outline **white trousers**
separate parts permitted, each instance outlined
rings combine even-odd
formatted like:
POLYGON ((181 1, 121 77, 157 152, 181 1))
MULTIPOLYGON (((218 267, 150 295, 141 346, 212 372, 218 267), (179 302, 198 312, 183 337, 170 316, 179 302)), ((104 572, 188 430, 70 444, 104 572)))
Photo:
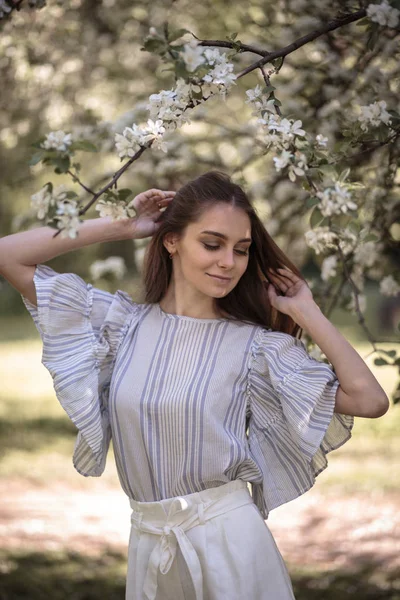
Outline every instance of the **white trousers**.
POLYGON ((245 481, 238 479, 216 487, 182 496, 151 502, 140 502, 130 499, 130 505, 132 509, 128 556, 126 591, 126 600, 295 600, 289 574, 275 541, 259 510, 254 503, 245 481))

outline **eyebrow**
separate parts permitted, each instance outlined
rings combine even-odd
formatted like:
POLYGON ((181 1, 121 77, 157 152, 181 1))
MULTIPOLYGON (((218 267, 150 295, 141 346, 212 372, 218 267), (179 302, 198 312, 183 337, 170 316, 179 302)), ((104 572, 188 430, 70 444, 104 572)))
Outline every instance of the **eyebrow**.
MULTIPOLYGON (((227 237, 227 236, 219 232, 212 231, 208 230, 206 230, 201 232, 201 233, 210 234, 221 238, 225 240, 229 239, 227 237)), ((238 240, 238 244, 240 242, 252 242, 251 238, 244 238, 240 240, 238 240)))

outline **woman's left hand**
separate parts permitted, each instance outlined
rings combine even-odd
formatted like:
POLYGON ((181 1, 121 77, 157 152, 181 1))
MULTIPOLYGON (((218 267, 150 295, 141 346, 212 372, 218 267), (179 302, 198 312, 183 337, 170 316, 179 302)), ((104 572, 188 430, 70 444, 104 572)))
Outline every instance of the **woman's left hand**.
POLYGON ((268 294, 271 305, 279 311, 290 316, 295 320, 295 316, 299 315, 305 307, 313 306, 317 306, 313 298, 312 292, 306 282, 286 267, 284 268, 278 268, 277 271, 269 268, 268 275, 270 282, 268 288, 268 294), (285 295, 278 296, 275 287, 285 295))

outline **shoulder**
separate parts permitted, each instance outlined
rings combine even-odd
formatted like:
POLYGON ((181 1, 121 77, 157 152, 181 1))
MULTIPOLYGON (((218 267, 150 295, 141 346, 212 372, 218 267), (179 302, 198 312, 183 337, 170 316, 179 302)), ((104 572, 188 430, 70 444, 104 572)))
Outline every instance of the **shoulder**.
POLYGON ((250 370, 261 375, 272 375, 273 372, 276 376, 284 375, 297 369, 309 356, 304 342, 287 333, 270 329, 263 327, 258 327, 254 337, 251 352, 251 359, 250 370))

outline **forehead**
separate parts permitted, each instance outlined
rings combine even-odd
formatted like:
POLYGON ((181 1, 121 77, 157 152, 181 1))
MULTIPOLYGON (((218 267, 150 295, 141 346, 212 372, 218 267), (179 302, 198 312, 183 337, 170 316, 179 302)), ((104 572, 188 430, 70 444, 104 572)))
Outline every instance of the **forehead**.
POLYGON ((250 234, 251 228, 250 218, 245 211, 230 204, 223 203, 219 203, 204 210, 200 218, 197 222, 192 224, 193 230, 200 231, 204 229, 216 229, 218 225, 218 230, 228 235, 230 232, 250 234))

